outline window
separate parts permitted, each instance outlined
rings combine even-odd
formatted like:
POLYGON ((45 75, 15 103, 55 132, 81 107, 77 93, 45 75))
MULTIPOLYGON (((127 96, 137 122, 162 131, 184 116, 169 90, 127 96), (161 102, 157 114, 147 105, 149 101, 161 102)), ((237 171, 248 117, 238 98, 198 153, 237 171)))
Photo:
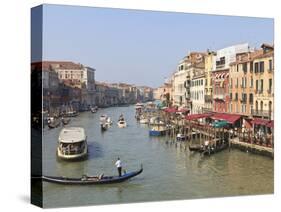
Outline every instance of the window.
POLYGON ((251 77, 250 86, 252 89, 253 85, 253 77, 251 77))
POLYGON ((272 61, 273 60, 269 60, 269 71, 272 71, 273 70, 272 61))
POLYGON ((261 101, 260 104, 260 110, 263 111, 263 101, 261 101))
POLYGON ((256 81, 256 90, 257 92, 259 88, 258 84, 259 84, 257 79, 256 81))
POLYGON ((253 69, 253 61, 251 61, 250 64, 250 70, 252 73, 253 69))
POLYGON ((232 93, 230 93, 230 100, 232 100, 232 93))
POLYGON ((261 80, 260 91, 262 94, 263 90, 263 80, 261 80))
POLYGON ((239 70, 239 64, 237 64, 236 69, 237 73, 239 70))
POLYGON ((250 104, 253 104, 253 94, 251 92, 249 95, 249 100, 250 104))
POLYGON ((272 79, 269 79, 269 91, 267 92, 271 93, 272 91, 272 79))
POLYGON ((263 61, 259 63, 260 67, 259 71, 262 73, 264 72, 264 62, 263 61))
POLYGON ((247 78, 245 76, 244 83, 244 87, 247 88, 247 78))
POLYGON ((242 65, 243 69, 243 72, 247 72, 247 63, 243 63, 243 67, 242 65))
POLYGON ((256 61, 255 66, 254 72, 257 73, 259 72, 259 63, 257 62, 256 61))
POLYGON ((238 93, 235 93, 235 99, 237 102, 238 98, 238 93))

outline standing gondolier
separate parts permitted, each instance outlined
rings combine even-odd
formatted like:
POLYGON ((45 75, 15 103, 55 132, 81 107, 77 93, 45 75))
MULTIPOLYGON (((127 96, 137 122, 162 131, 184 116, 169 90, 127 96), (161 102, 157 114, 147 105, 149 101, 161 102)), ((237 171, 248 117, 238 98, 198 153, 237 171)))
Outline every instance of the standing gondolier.
POLYGON ((116 160, 115 164, 116 165, 118 172, 120 178, 122 174, 122 164, 120 158, 118 157, 117 162, 116 160))

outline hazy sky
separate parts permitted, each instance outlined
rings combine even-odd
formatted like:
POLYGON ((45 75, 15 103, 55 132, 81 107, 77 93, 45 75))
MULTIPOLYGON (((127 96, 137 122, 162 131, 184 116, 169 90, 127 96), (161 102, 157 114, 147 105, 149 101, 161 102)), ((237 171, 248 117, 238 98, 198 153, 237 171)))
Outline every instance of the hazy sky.
POLYGON ((145 85, 156 87, 162 84, 165 78, 169 76, 176 68, 178 61, 184 57, 189 51, 204 51, 208 48, 214 50, 240 43, 248 42, 251 47, 259 47, 261 43, 273 43, 273 19, 224 16, 201 15, 182 13, 172 13, 134 10, 106 9, 88 7, 44 5, 43 14, 43 60, 64 60, 78 62, 96 69, 96 80, 100 81, 133 83, 137 85, 145 85))

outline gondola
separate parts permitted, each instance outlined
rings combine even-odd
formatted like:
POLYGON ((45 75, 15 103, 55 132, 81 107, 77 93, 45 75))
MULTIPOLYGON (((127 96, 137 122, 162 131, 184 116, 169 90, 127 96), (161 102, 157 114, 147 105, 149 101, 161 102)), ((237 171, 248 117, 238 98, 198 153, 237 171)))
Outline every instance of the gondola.
POLYGON ((192 151, 200 151, 201 147, 201 145, 199 144, 194 144, 192 145, 193 144, 189 145, 189 150, 192 151))
POLYGON ((207 156, 221 151, 227 149, 229 145, 227 144, 229 143, 224 143, 220 145, 219 145, 216 147, 212 147, 207 149, 203 151, 202 150, 202 154, 207 156))
POLYGON ((137 171, 135 171, 128 173, 123 174, 121 177, 117 176, 88 176, 84 175, 80 178, 72 178, 62 177, 46 176, 42 176, 42 180, 46 182, 54 183, 58 184, 73 185, 81 185, 100 184, 106 184, 119 183, 127 180, 138 175, 143 172, 143 168, 141 165, 141 168, 137 171))
POLYGON ((107 126, 106 124, 101 124, 101 131, 106 131, 108 127, 107 126))

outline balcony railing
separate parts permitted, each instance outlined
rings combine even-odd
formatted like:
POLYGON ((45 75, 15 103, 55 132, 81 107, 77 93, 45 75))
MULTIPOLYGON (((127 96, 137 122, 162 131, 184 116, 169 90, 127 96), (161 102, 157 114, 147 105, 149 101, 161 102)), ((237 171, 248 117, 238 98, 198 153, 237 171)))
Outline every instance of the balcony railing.
POLYGON ((271 115, 272 111, 266 110, 257 110, 253 109, 252 108, 251 113, 253 116, 258 116, 271 118, 271 115))
POLYGON ((213 94, 213 98, 216 99, 220 99, 224 100, 225 96, 225 94, 213 94))
POLYGON ((205 95, 205 102, 212 102, 212 95, 205 95))

